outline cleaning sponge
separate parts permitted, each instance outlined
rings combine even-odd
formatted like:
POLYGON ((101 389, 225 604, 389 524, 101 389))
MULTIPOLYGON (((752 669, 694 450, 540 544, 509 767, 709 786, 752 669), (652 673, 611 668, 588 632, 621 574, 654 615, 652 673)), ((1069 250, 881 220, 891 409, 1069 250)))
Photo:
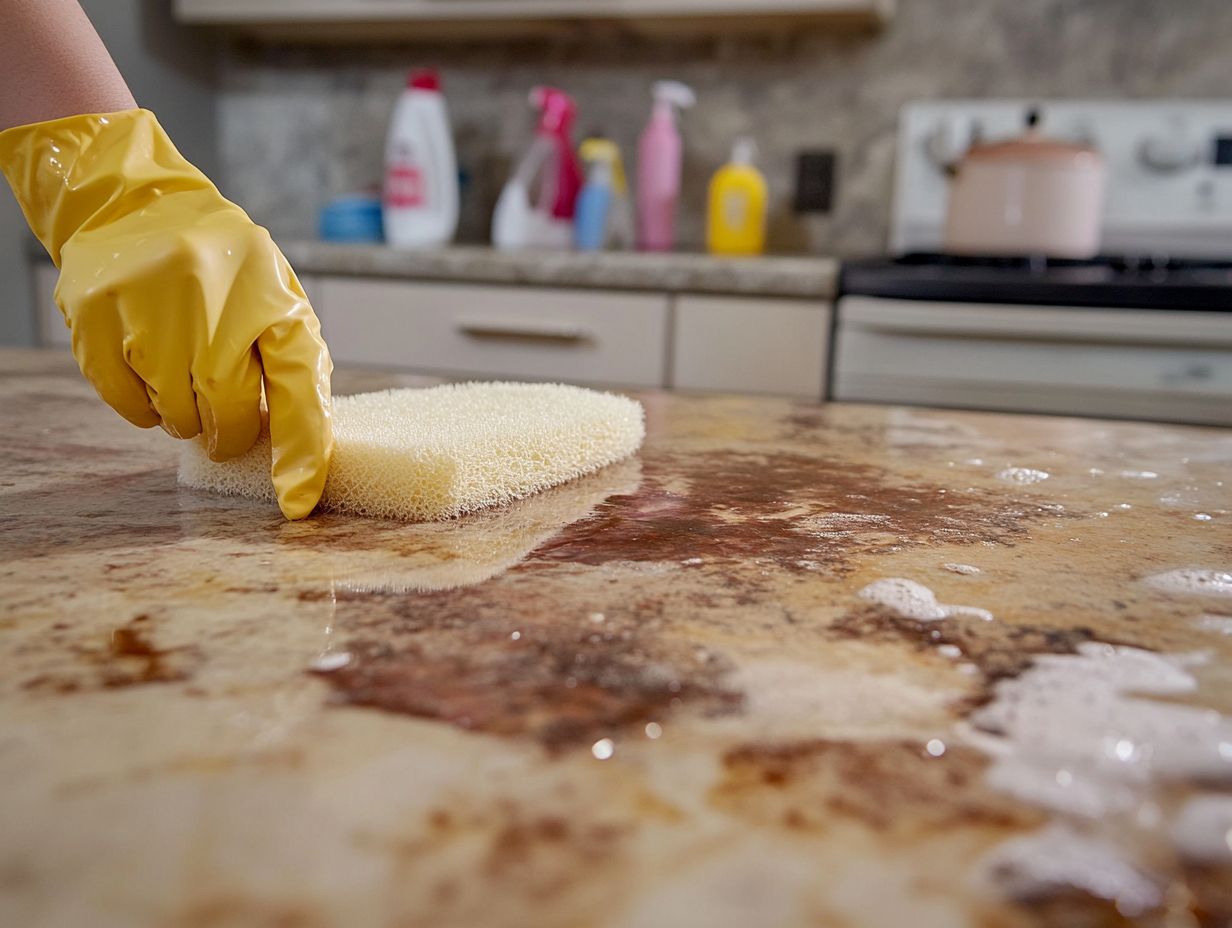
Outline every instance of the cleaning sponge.
MULTIPOLYGON (((403 389, 334 398, 334 453, 320 508, 376 517, 416 521, 444 520, 474 510, 515 500, 596 470, 635 452, 645 435, 642 406, 632 399, 571 386, 550 384, 468 383, 421 389, 403 389)), ((264 431, 251 451, 224 463, 210 462, 201 439, 185 442, 179 473, 180 484, 226 495, 275 500, 270 474, 271 449, 268 432, 264 431)))

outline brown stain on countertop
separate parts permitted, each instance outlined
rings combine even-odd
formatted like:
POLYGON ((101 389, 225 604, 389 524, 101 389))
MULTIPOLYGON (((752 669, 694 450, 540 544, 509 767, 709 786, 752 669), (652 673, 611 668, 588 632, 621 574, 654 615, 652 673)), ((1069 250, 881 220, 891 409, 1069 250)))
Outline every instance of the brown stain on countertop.
MULTIPOLYGON (((91 688, 116 689, 153 684, 164 684, 188 681, 200 660, 200 649, 193 645, 160 648, 154 644, 151 615, 143 613, 110 631, 104 647, 96 644, 66 646, 66 650, 77 656, 74 666, 66 671, 41 674, 22 680, 21 685, 26 690, 68 693, 91 688)), ((60 628, 50 628, 52 640, 64 640, 62 634, 69 626, 63 622, 60 628)))
POLYGON ((755 823, 777 822, 783 829, 824 832, 838 819, 851 819, 873 831, 900 840, 961 827, 1020 828, 1041 824, 1045 817, 989 790, 981 779, 988 760, 978 751, 959 745, 946 745, 942 756, 930 756, 922 742, 815 741, 742 745, 723 754, 723 777, 709 792, 710 801, 731 814, 755 823))
POLYGON ((759 558, 791 572, 814 560, 836 573, 848 572, 857 558, 924 545, 1011 544, 1027 532, 1032 520, 1056 516, 1033 501, 973 488, 954 490, 938 484, 906 483, 879 466, 793 452, 716 451, 691 457, 650 451, 643 453, 643 487, 636 496, 617 499, 601 507, 599 513, 567 528, 535 552, 535 561, 601 564, 610 561, 676 561, 698 557, 736 561, 759 558))
POLYGON ((741 696, 722 685, 725 666, 718 660, 698 667, 694 646, 663 639, 635 598, 622 612, 579 612, 563 621, 554 604, 518 581, 501 583, 508 595, 494 598, 483 588, 420 595, 412 599, 356 594, 346 601, 358 607, 348 624, 354 636, 345 645, 352 661, 343 668, 320 674, 333 688, 337 701, 448 722, 460 728, 499 735, 527 735, 553 750, 618 734, 633 726, 662 721, 681 706, 710 715, 738 711, 741 696))
POLYGON ((532 580, 566 567, 670 563, 683 590, 681 605, 703 611, 721 595, 737 607, 773 600, 773 588, 765 582, 767 568, 792 574, 845 575, 863 558, 936 544, 1013 546, 1035 520, 1058 518, 1055 510, 1005 494, 898 481, 883 469, 797 453, 709 453, 697 459, 651 451, 642 454, 640 484, 634 492, 613 496, 536 548, 512 573, 484 587, 426 593, 408 599, 382 594, 330 593, 351 620, 342 624, 357 635, 343 644, 352 659, 345 667, 322 674, 340 702, 444 721, 462 728, 502 735, 528 735, 551 749, 591 742, 649 722, 660 722, 682 706, 705 715, 739 712, 743 695, 723 685, 727 663, 720 657, 699 663, 695 646, 659 635, 664 609, 680 607, 659 595, 622 595, 614 611, 606 594, 588 604, 546 600, 532 580), (716 588, 697 584, 691 572, 702 562, 709 577, 723 564, 716 588), (739 568, 748 561, 759 565, 757 572, 739 568), (562 610, 576 617, 562 623, 562 610))

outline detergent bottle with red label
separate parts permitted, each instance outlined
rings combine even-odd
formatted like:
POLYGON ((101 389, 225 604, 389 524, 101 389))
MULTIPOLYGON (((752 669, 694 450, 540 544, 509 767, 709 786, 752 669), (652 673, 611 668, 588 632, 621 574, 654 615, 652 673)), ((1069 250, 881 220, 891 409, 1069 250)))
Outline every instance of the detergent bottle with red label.
POLYGON ((459 197, 458 171, 448 116, 437 73, 431 70, 417 70, 410 75, 407 87, 396 105, 386 145, 383 214, 386 241, 396 247, 421 248, 443 245, 453 240, 458 223, 459 197))

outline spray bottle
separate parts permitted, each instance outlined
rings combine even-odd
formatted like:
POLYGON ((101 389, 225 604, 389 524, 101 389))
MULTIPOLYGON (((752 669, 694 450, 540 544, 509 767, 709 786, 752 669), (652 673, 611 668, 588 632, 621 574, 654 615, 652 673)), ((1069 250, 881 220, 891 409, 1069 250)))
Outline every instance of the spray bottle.
POLYGON ((710 252, 717 255, 746 256, 762 254, 765 247, 767 208, 767 186, 765 178, 754 165, 756 147, 752 138, 743 137, 736 140, 729 163, 718 170, 710 183, 708 201, 707 245, 710 252))
POLYGON ((585 139, 579 149, 580 158, 588 168, 586 182, 578 198, 574 227, 574 245, 578 250, 591 251, 606 248, 628 248, 632 243, 632 216, 627 184, 619 147, 609 139, 598 137, 585 139))
POLYGON ((395 247, 427 247, 443 245, 453 239, 458 224, 459 204, 458 176, 452 134, 438 75, 432 70, 413 71, 395 109, 386 143, 383 215, 386 240, 395 247))
POLYGON ((535 87, 530 94, 530 103, 540 111, 535 139, 502 191, 496 206, 493 219, 493 244, 502 249, 533 248, 568 248, 571 242, 574 212, 583 177, 570 136, 577 108, 565 92, 549 87, 535 87))
POLYGON ((681 182, 682 142, 677 126, 676 109, 692 106, 697 98, 689 87, 677 81, 658 81, 653 86, 654 107, 650 119, 640 138, 639 147, 637 203, 638 246, 645 251, 668 251, 674 246, 675 220, 681 182))

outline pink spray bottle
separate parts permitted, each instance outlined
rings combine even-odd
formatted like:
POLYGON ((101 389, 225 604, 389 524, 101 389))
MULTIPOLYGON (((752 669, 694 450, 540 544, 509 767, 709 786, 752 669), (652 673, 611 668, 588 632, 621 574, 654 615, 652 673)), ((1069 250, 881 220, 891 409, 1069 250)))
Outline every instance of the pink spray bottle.
POLYGON ((637 199, 637 231, 638 247, 645 251, 670 251, 674 244, 676 211, 681 187, 682 143, 676 122, 676 109, 692 106, 695 102, 695 95, 689 87, 677 81, 658 81, 653 86, 654 107, 649 121, 639 140, 637 199))
POLYGON ((536 87, 530 93, 530 103, 540 111, 535 138, 500 195, 493 217, 493 244, 502 249, 537 248, 570 248, 572 243, 572 227, 576 201, 583 181, 581 167, 575 153, 571 137, 576 108, 572 98, 561 90, 548 87, 536 87))

